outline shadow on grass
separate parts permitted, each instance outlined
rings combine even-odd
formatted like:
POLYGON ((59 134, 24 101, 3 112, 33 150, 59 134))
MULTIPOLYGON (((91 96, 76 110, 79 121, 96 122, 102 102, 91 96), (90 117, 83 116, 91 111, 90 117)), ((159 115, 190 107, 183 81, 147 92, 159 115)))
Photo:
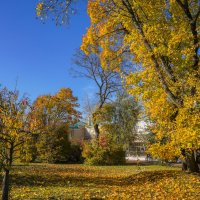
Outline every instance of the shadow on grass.
MULTIPOLYGON (((18 173, 12 174, 11 178, 12 182, 12 186, 30 186, 34 187, 41 186, 47 187, 48 186, 68 186, 85 187, 92 186, 90 187, 109 186, 123 186, 136 185, 154 182, 159 181, 166 178, 172 178, 170 177, 176 178, 181 175, 181 171, 162 171, 146 171, 140 172, 134 175, 128 176, 122 178, 110 177, 95 177, 91 176, 91 172, 90 170, 90 174, 80 174, 80 173, 79 169, 76 176, 76 170, 74 169, 72 170, 74 174, 66 175, 66 174, 63 176, 59 175, 60 170, 60 168, 58 173, 50 173, 44 172, 40 173, 39 170, 33 173, 30 168, 29 174, 28 171, 23 172, 23 170, 18 173)), ((69 169, 65 169, 66 172, 66 170, 71 170, 69 169)))

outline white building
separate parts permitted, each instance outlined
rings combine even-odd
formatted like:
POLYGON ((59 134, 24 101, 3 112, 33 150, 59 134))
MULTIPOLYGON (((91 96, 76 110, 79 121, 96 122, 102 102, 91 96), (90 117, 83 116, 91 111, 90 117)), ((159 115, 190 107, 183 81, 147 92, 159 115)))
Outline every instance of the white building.
POLYGON ((145 161, 147 159, 147 155, 145 151, 146 149, 146 144, 145 137, 148 133, 148 129, 147 131, 148 126, 146 122, 144 121, 139 121, 136 126, 136 139, 134 141, 130 141, 129 146, 126 152, 126 158, 127 162, 138 161, 145 161))

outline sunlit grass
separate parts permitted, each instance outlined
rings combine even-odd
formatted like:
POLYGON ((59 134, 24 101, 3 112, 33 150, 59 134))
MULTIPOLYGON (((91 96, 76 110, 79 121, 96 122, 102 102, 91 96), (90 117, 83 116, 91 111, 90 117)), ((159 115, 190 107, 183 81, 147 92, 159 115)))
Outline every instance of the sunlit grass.
POLYGON ((200 199, 200 176, 193 174, 184 173, 178 168, 162 166, 139 166, 141 167, 133 166, 110 166, 98 167, 79 165, 28 165, 26 166, 15 166, 12 172, 12 178, 11 199, 21 199, 25 200, 32 199, 114 199, 171 199, 200 199))

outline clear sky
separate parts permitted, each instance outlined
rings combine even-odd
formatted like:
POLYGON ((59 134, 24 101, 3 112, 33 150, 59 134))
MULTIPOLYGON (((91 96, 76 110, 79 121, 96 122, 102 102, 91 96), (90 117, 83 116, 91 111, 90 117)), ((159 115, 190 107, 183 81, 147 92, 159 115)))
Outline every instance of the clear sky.
POLYGON ((79 10, 77 14, 71 18, 70 26, 58 27, 52 22, 48 20, 44 25, 40 20, 36 19, 35 8, 37 0, 7 0, 1 2, 0 11, 0 83, 4 86, 11 88, 11 89, 15 87, 16 80, 18 80, 18 84, 17 86, 21 93, 28 93, 29 96, 33 101, 38 95, 50 93, 54 93, 62 87, 69 87, 74 91, 74 95, 79 98, 79 102, 81 105, 86 93, 92 90, 93 86, 88 80, 75 79, 71 77, 69 68, 71 68, 72 64, 71 60, 75 50, 80 46, 82 37, 89 25, 89 19, 86 10, 86 1, 81 1, 78 5, 79 10))

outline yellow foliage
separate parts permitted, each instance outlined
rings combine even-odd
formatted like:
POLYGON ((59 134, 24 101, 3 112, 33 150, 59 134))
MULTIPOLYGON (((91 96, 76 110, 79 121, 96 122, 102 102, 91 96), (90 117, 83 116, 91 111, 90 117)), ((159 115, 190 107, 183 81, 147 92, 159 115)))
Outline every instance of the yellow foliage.
POLYGON ((41 3, 38 3, 36 8, 37 16, 41 16, 41 15, 43 8, 44 3, 43 2, 39 2, 41 3))
POLYGON ((196 1, 191 0, 189 5, 185 4, 181 5, 177 0, 163 1, 165 0, 148 0, 134 1, 118 0, 114 1, 108 0, 91 0, 88 4, 88 13, 91 19, 91 25, 83 38, 81 49, 88 53, 92 51, 100 51, 102 66, 107 67, 114 68, 118 67, 119 74, 124 63, 129 63, 130 72, 122 74, 124 84, 130 94, 137 96, 137 99, 142 101, 145 108, 145 112, 150 118, 152 122, 152 130, 155 134, 158 142, 155 146, 151 148, 153 154, 157 155, 158 152, 161 157, 167 158, 180 155, 180 149, 193 150, 200 148, 200 99, 199 58, 198 54, 199 40, 194 38, 199 38, 199 5, 196 1), (190 16, 184 11, 183 7, 189 10, 190 16))
POLYGON ((196 200, 200 198, 200 181, 198 176, 193 174, 189 174, 182 172, 178 168, 162 166, 141 166, 139 171, 137 166, 107 166, 102 167, 78 165, 43 165, 17 166, 14 168, 13 173, 12 182, 14 186, 11 191, 11 198, 16 200, 33 199, 78 199, 82 200, 97 199, 105 199, 114 200, 118 199, 127 200, 164 200, 181 199, 196 200))

